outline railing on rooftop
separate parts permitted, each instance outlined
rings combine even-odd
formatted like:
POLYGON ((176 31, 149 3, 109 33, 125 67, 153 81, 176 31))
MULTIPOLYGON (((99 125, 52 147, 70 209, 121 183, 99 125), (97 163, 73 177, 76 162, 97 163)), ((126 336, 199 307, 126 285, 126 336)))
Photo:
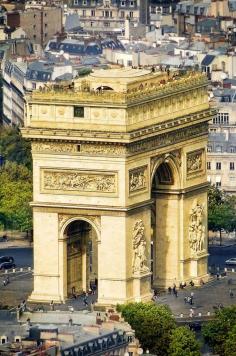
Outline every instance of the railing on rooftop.
POLYGON ((208 81, 207 77, 203 74, 199 72, 189 72, 184 75, 180 75, 175 73, 170 75, 167 80, 161 79, 157 84, 155 76, 155 82, 148 82, 145 86, 145 82, 136 88, 128 89, 124 92, 117 92, 110 90, 91 90, 86 82, 81 81, 81 87, 75 88, 71 85, 53 85, 38 91, 34 91, 31 96, 32 100, 52 102, 56 101, 71 102, 97 102, 104 103, 125 104, 139 100, 143 97, 148 98, 159 97, 169 95, 176 92, 193 88, 197 86, 202 86, 207 85, 208 81))

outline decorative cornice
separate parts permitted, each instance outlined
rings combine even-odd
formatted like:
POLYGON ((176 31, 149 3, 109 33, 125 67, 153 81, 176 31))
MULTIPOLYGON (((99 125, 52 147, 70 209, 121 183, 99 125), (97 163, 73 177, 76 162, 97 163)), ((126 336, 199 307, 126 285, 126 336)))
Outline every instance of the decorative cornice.
POLYGON ((129 132, 112 132, 85 130, 75 130, 38 128, 30 127, 21 129, 24 137, 31 140, 52 141, 57 141, 78 142, 76 143, 85 142, 118 143, 123 144, 138 141, 167 132, 177 130, 180 128, 184 128, 194 124, 208 121, 217 113, 216 109, 210 108, 201 112, 190 114, 184 117, 174 119, 167 121, 129 132))

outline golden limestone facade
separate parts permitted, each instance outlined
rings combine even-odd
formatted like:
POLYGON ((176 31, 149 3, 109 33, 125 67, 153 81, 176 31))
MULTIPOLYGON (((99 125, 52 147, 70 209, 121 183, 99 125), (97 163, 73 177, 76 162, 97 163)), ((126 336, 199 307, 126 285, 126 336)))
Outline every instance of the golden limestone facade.
POLYGON ((26 101, 25 127, 22 131, 24 136, 32 141, 34 192, 32 205, 34 217, 34 289, 30 299, 36 301, 63 301, 73 293, 79 293, 95 283, 98 287, 98 304, 114 304, 132 301, 149 300, 151 296, 151 285, 163 287, 193 280, 197 283, 207 278, 207 211, 206 150, 208 122, 216 113, 209 107, 207 91, 207 79, 200 73, 188 73, 182 76, 177 73, 152 73, 147 70, 125 69, 97 70, 85 79, 75 82, 73 86, 53 87, 33 93, 26 101))

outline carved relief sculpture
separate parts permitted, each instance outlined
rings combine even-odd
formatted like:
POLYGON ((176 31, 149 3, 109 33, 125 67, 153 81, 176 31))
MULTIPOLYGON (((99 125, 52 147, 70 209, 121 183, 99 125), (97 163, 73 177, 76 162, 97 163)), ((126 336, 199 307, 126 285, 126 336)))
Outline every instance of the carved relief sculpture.
POLYGON ((194 174, 198 172, 202 172, 203 170, 204 165, 203 164, 203 150, 196 150, 198 151, 194 151, 187 154, 187 174, 188 176, 194 174))
POLYGON ((72 153, 77 152, 77 148, 76 144, 71 143, 49 142, 32 142, 32 148, 33 152, 45 152, 64 153, 72 153))
POLYGON ((47 169, 43 169, 42 172, 43 189, 47 191, 61 191, 63 194, 63 191, 91 192, 112 193, 116 193, 116 175, 114 174, 89 172, 83 171, 70 170, 66 171, 66 170, 55 171, 47 169))
POLYGON ((134 274, 149 272, 149 269, 147 265, 146 248, 146 243, 144 231, 144 225, 142 220, 138 220, 135 224, 133 230, 133 250, 132 269, 134 274))
POLYGON ((147 166, 143 166, 129 171, 129 189, 130 193, 146 189, 147 187, 147 166))
POLYGON ((204 249, 205 233, 206 235, 205 227, 203 222, 204 214, 204 205, 197 202, 195 203, 194 203, 190 213, 189 232, 189 240, 191 252, 195 255, 203 251, 204 249))

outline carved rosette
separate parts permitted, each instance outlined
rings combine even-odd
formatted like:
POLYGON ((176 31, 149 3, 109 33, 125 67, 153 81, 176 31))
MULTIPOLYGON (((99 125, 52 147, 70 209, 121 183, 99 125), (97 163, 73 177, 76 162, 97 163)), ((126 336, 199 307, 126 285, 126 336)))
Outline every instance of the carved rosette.
POLYGON ((190 212, 189 225, 189 243, 192 256, 196 256, 200 254, 205 251, 205 247, 206 229, 204 222, 205 209, 204 204, 198 203, 200 202, 195 201, 190 212))
POLYGON ((41 169, 41 188, 43 192, 55 192, 53 193, 63 194, 67 192, 72 192, 76 193, 85 192, 90 192, 98 194, 103 193, 113 194, 117 192, 117 173, 111 172, 110 173, 106 172, 82 171, 80 170, 66 170, 68 169, 61 170, 41 169))
POLYGON ((146 190, 148 186, 148 176, 147 165, 133 169, 129 171, 129 192, 130 194, 144 190, 146 190))
POLYGON ((150 272, 150 271, 147 265, 147 255, 146 246, 145 229, 144 224, 142 220, 137 220, 134 225, 133 230, 132 239, 133 237, 133 251, 132 266, 132 270, 134 275, 139 275, 141 274, 150 272))
POLYGON ((204 171, 205 164, 204 159, 204 149, 201 149, 187 153, 186 164, 187 178, 192 178, 192 177, 201 175, 204 171))

